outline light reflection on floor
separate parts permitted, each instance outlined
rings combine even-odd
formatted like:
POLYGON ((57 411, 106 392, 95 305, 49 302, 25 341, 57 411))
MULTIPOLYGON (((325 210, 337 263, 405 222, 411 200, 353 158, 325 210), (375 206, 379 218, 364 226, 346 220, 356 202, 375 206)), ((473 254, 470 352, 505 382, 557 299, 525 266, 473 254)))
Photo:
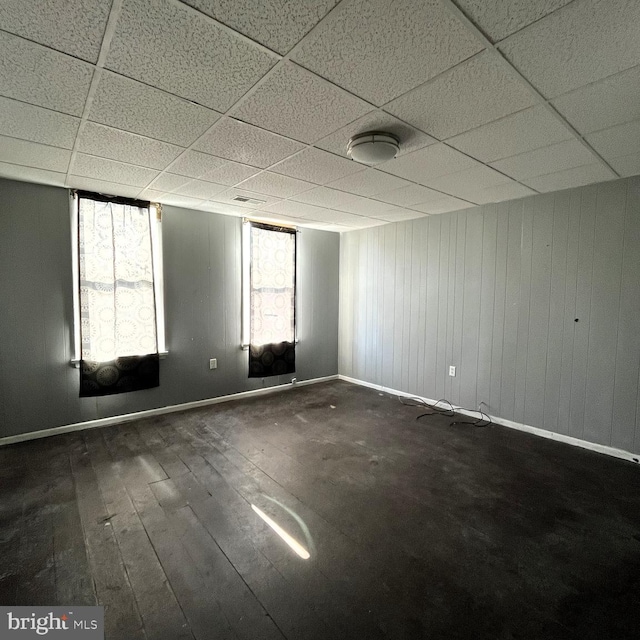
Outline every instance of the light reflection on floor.
POLYGON ((310 554, 302 545, 283 529, 274 521, 256 506, 252 504, 252 509, 284 540, 295 553, 305 560, 310 558, 310 554))

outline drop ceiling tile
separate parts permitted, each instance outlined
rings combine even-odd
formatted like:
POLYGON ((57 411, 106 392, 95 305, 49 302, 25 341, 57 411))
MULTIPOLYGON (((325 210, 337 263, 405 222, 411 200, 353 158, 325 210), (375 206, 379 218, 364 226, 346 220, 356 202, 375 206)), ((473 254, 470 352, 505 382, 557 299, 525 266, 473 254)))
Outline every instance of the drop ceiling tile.
POLYGON ((239 163, 228 161, 221 166, 205 173, 201 177, 202 179, 230 186, 233 186, 254 175, 259 172, 259 169, 239 163))
POLYGON ((614 158, 635 153, 640 149, 640 120, 635 121, 609 128, 586 136, 586 140, 606 159, 614 158))
POLYGON ((207 17, 169 0, 125 0, 109 51, 106 67, 117 72, 213 109, 224 112, 266 73, 276 61, 275 57, 217 25, 207 17))
POLYGON ((6 135, 12 137, 69 149, 73 147, 80 120, 71 116, 6 98, 0 97, 0 135, 6 135))
POLYGON ((429 184, 432 188, 450 195, 471 201, 476 202, 473 197, 479 191, 498 185, 509 183, 514 184, 512 180, 508 177, 491 168, 484 165, 476 167, 430 180, 429 184))
POLYGON ((90 64, 4 32, 0 31, 0 94, 15 99, 68 114, 78 116, 82 114, 93 74, 93 68, 90 64))
POLYGON ((427 214, 420 212, 414 211, 407 209, 402 209, 402 210, 384 213, 377 216, 378 219, 383 220, 387 222, 399 222, 408 220, 421 218, 425 218, 427 214))
POLYGON ((200 199, 209 199, 226 190, 227 186, 200 180, 192 180, 174 190, 173 193, 200 199))
POLYGON ((283 175, 266 171, 254 176, 243 182, 239 186, 240 188, 283 198, 287 198, 311 189, 315 186, 310 183, 283 175))
POLYGON ((261 213, 281 214, 297 218, 305 218, 316 219, 315 216, 320 216, 325 209, 321 207, 297 202, 290 200, 283 200, 278 202, 269 204, 261 209, 261 213))
POLYGON ((187 150, 171 166, 171 173, 187 176, 193 178, 201 178, 204 174, 215 170, 225 165, 226 161, 222 159, 209 154, 191 150, 187 150))
POLYGON ((211 201, 204 201, 196 207, 200 210, 207 211, 213 213, 218 213, 224 215, 231 215, 240 217, 253 215, 254 211, 252 209, 245 207, 235 206, 219 202, 211 201))
POLYGON ((568 91, 593 82, 620 71, 640 64, 640 39, 637 34, 640 21, 640 3, 633 0, 624 0, 613 2, 609 0, 584 0, 573 2, 504 40, 500 45, 500 49, 522 74, 547 98, 552 98, 568 91))
POLYGON ((524 180, 527 185, 540 192, 547 192, 576 187, 612 179, 613 177, 610 171, 600 164, 591 164, 584 166, 574 168, 545 175, 535 177, 524 180))
POLYGON ((319 209, 310 216, 305 216, 321 222, 340 224, 357 228, 368 226, 368 219, 363 216, 359 216, 345 212, 326 209, 319 209))
POLYGON ((554 100, 553 105, 580 133, 584 134, 621 124, 640 118, 640 65, 633 68, 573 91, 554 100))
POLYGON ((411 184, 407 181, 387 173, 382 172, 372 168, 368 168, 363 171, 347 176, 331 183, 328 186, 332 188, 363 196, 373 196, 382 192, 407 186, 411 184))
POLYGON ((295 218, 281 214, 264 211, 255 211, 250 214, 250 219, 254 221, 258 221, 270 223, 275 223, 293 225, 297 226, 301 223, 300 219, 295 218))
POLYGON ((0 177, 21 181, 58 186, 65 186, 66 173, 56 172, 8 163, 4 162, 0 162, 0 177))
POLYGON ((620 176, 624 177, 628 177, 640 174, 640 153, 633 154, 611 159, 609 162, 615 171, 617 171, 620 176))
POLYGON ((38 0, 4 0, 0 5, 0 29, 17 35, 93 63, 97 61, 110 9, 111 3, 100 0, 49 0, 45 2, 38 0))
POLYGON ((118 182, 112 182, 91 178, 84 177, 80 176, 70 175, 67 183, 70 188, 89 191, 111 195, 117 195, 125 197, 136 198, 140 191, 139 187, 124 185, 118 182))
POLYGON ((68 168, 71 152, 68 150, 3 136, 0 136, 0 161, 20 165, 57 172, 66 172, 68 168))
POLYGON ((217 112, 127 78, 105 71, 102 75, 90 112, 89 119, 96 122, 181 146, 189 146, 209 128, 221 116, 217 112))
POLYGON ((272 171, 317 184, 322 185, 354 173, 364 170, 364 166, 357 163, 314 148, 308 148, 300 153, 272 167, 272 171))
POLYGON ((79 150, 86 153, 141 166, 157 169, 165 169, 183 150, 182 148, 163 142, 93 123, 88 122, 80 135, 79 144, 79 150))
POLYGON ((501 40, 513 33, 538 20, 567 4, 573 0, 456 0, 456 3, 471 21, 476 25, 494 42, 501 40))
POLYGON ((594 155, 577 140, 570 140, 490 163, 491 166, 516 179, 520 180, 593 163, 595 159, 594 155))
POLYGON ((162 196, 162 192, 152 189, 145 189, 139 193, 136 197, 139 199, 144 200, 151 202, 160 202, 159 198, 162 196))
POLYGON ((248 98, 232 111, 232 116, 276 133, 307 143, 312 143, 370 111, 370 105, 304 69, 289 62, 285 62, 248 98))
POLYGON ((393 212, 398 212, 402 210, 402 208, 395 205, 363 197, 358 196, 356 200, 351 201, 345 204, 344 208, 347 212, 372 217, 380 217, 380 215, 393 212))
POLYGON ((190 181, 190 178, 181 175, 177 175, 170 173, 161 173, 148 188, 164 193, 173 191, 190 181))
POLYGON ((384 111, 378 110, 369 113, 315 143, 314 146, 342 156, 347 157, 347 145, 350 138, 360 133, 371 131, 382 131, 394 134, 400 140, 400 149, 398 153, 398 157, 410 152, 437 142, 434 138, 405 123, 384 111))
POLYGON ((522 83, 492 56, 485 51, 466 61, 386 105, 385 110, 439 139, 445 139, 533 105, 536 100, 522 83))
POLYGON ((412 184, 409 186, 382 193, 376 195, 374 199, 404 207, 409 207, 418 204, 439 199, 442 197, 442 193, 420 185, 412 184))
POLYGON ((379 167, 384 171, 423 185, 429 180, 447 174, 478 166, 478 162, 454 149, 441 143, 429 146, 383 164, 379 167))
POLYGON ((281 201, 276 197, 264 194, 260 194, 235 187, 221 192, 209 199, 222 203, 249 209, 260 209, 281 201), (263 203, 248 202, 244 203, 233 199, 239 196, 254 199, 261 200, 263 203))
POLYGON ((155 170, 136 166, 102 158, 79 153, 75 158, 70 173, 80 177, 92 178, 110 182, 116 182, 131 186, 146 187, 159 173, 155 170))
POLYGON ((310 34, 292 54, 293 59, 301 65, 377 105, 382 105, 478 52, 482 47, 464 27, 435 0, 401 0, 391 3, 387 0, 357 0, 344 3, 310 34))
POLYGON ((203 199, 170 193, 159 195, 158 202, 171 206, 195 210, 203 203, 203 199))
POLYGON ((342 210, 349 202, 357 199, 354 195, 341 191, 324 187, 317 187, 313 189, 296 195, 291 199, 301 202, 326 208, 342 210))
POLYGON ((514 181, 510 181, 506 183, 484 188, 468 188, 460 193, 464 198, 477 204, 485 204, 521 198, 531 195, 535 195, 535 191, 525 186, 514 181))
POLYGON ((567 128, 543 106, 537 106, 516 113, 449 139, 446 143, 483 162, 490 162, 522 153, 569 139, 573 137, 567 128))
POLYGON ((279 0, 262 0, 258 3, 253 0, 235 0, 229 3, 222 0, 182 0, 187 4, 197 9, 271 49, 283 54, 287 53, 303 36, 333 8, 338 0, 306 0, 302 2, 283 2, 279 0))
POLYGON ((304 148, 303 144, 239 121, 225 117, 215 124, 210 133, 193 147, 220 157, 261 168, 265 168, 283 159, 304 148))
POLYGON ((440 199, 425 203, 413 206, 412 208, 428 214, 438 214, 470 208, 476 205, 454 197, 443 194, 440 199))

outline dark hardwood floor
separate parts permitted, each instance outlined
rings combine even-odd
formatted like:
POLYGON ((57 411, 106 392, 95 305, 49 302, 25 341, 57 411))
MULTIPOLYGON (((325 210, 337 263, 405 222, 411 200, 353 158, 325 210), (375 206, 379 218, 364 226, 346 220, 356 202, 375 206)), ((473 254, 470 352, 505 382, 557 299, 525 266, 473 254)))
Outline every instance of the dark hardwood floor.
POLYGON ((435 416, 415 421, 422 410, 400 404, 397 398, 342 382, 330 382, 106 428, 89 430, 0 448, 0 605, 104 604, 107 639, 320 639, 367 638, 580 639, 637 638, 640 627, 640 466, 500 427, 450 426, 451 418, 435 416), (310 559, 302 559, 258 516, 252 505, 264 512, 308 550, 310 559))

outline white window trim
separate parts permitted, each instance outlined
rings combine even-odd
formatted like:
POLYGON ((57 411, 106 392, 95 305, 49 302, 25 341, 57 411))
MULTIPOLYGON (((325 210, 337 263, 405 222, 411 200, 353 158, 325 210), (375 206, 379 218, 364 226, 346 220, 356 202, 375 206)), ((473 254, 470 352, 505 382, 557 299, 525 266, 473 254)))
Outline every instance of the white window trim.
MULTIPOLYGON (((251 222, 261 222, 264 224, 271 224, 275 226, 289 226, 287 225, 272 221, 264 221, 243 218, 242 223, 242 235, 241 258, 242 262, 241 273, 241 340, 240 349, 248 351, 250 344, 250 277, 251 255, 250 234, 251 222)), ((294 302, 295 307, 294 340, 295 344, 299 343, 298 332, 299 317, 298 310, 299 299, 298 290, 300 281, 299 264, 299 243, 296 241, 295 269, 296 279, 295 283, 294 302)), ((295 229, 296 234, 300 234, 300 228, 290 227, 295 229)))
MULTIPOLYGON (((165 328, 163 267, 162 239, 161 206, 151 202, 149 209, 154 283, 154 293, 156 317, 156 324, 157 346, 160 357, 165 358, 169 352, 166 347, 165 328)), ((79 368, 82 354, 81 345, 80 294, 79 289, 79 254, 78 250, 79 236, 78 224, 79 218, 79 204, 77 194, 71 193, 71 244, 73 288, 73 355, 70 361, 71 366, 79 368)))

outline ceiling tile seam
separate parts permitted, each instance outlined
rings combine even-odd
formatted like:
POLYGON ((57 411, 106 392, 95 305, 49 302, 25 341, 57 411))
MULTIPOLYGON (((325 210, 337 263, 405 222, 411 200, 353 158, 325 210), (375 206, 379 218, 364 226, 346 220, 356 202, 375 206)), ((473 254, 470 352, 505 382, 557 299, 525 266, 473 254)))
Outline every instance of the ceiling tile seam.
POLYGON ((66 174, 65 184, 68 184, 69 177, 78 152, 79 142, 87 122, 88 118, 98 87, 102 74, 110 46, 116 30, 118 20, 122 9, 123 0, 113 0, 101 45, 100 50, 87 96, 72 150, 70 159, 66 174))
POLYGON ((214 24, 228 34, 241 40, 244 42, 261 50, 261 52, 274 57, 279 60, 283 57, 281 54, 271 49, 257 41, 220 21, 212 16, 205 13, 179 0, 167 0, 173 5, 188 12, 197 17, 206 21, 214 24))
POLYGON ((134 82, 177 99, 188 104, 194 105, 212 112, 221 116, 223 113, 209 106, 179 95, 168 90, 148 83, 143 80, 138 79, 112 69, 107 66, 104 66, 104 70, 111 74, 134 82))
POLYGON ((23 138, 18 137, 4 133, 0 133, 0 137, 15 140, 29 144, 33 144, 52 148, 64 151, 71 152, 72 148, 70 147, 62 147, 58 145, 47 143, 39 142, 34 140, 23 138))
POLYGON ((5 29, 0 28, 0 32, 30 43, 61 55, 86 64, 94 67, 97 63, 66 52, 43 43, 20 34, 14 33, 5 29))
POLYGON ((73 114, 48 107, 44 107, 25 100, 20 99, 4 94, 0 90, 0 97, 8 100, 16 102, 36 108, 36 109, 40 109, 71 118, 75 120, 80 121, 81 117, 73 114))
MULTIPOLYGON (((233 104, 221 115, 231 117, 230 113, 238 106, 253 95, 276 71, 283 66, 285 62, 290 61, 294 64, 298 64, 291 60, 291 56, 306 38, 307 38, 322 24, 331 16, 335 14, 336 9, 345 5, 351 0, 342 0, 319 21, 314 26, 288 53, 280 57, 274 65, 251 87, 233 104)), ((161 171, 157 179, 171 168, 187 151, 194 150, 194 146, 211 132, 217 123, 214 123, 186 148, 176 159, 161 171)), ((148 188, 152 189, 153 180, 140 193, 148 188)), ((297 152, 284 159, 290 158, 300 152, 297 152)), ((314 75, 324 80, 321 76, 314 75)), ((171 0, 173 2, 179 0, 171 0)), ((262 170, 270 168, 268 167, 262 170)))
MULTIPOLYGON (((49 169, 43 169, 39 167, 35 167, 32 165, 22 165, 14 161, 11 162, 7 161, 0 161, 0 164, 4 164, 9 165, 13 167, 22 168, 33 169, 37 171, 43 171, 56 174, 62 176, 66 175, 64 171, 60 171, 49 169)), ((11 178, 6 178, 3 174, 0 179, 13 179, 11 178)), ((19 181, 23 180, 21 178, 12 178, 14 179, 19 181)), ((35 182, 29 184, 40 184, 35 182)))
POLYGON ((550 103, 520 71, 502 54, 497 45, 495 45, 487 38, 479 27, 451 0, 439 0, 440 4, 459 20, 462 25, 477 39, 484 44, 486 50, 490 52, 500 63, 509 70, 510 74, 519 80, 532 95, 539 104, 543 105, 551 115, 555 118, 594 156, 596 160, 612 173, 614 177, 621 177, 609 164, 584 138, 550 103))
POLYGON ((640 69, 640 63, 615 72, 603 77, 585 84, 549 99, 547 101, 551 103, 560 99, 563 98, 605 82, 611 79, 635 69, 640 69))
MULTIPOLYGON (((549 12, 517 29, 508 35, 501 39, 496 41, 494 44, 496 46, 503 42, 507 39, 519 33, 546 18, 567 7, 575 2, 577 0, 570 0, 565 4, 557 7, 549 12)), ((489 40, 491 39, 485 34, 483 30, 477 27, 480 32, 489 40)), ((452 1, 457 5, 456 0, 452 1)))

